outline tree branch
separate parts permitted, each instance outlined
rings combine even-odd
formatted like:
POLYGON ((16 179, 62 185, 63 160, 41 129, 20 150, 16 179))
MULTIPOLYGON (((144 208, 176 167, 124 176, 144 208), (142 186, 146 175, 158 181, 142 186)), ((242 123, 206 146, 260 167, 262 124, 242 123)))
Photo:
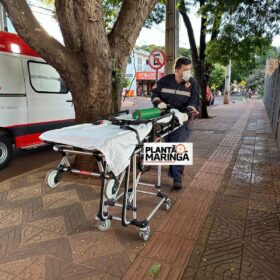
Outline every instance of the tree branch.
POLYGON ((128 57, 134 46, 136 40, 140 32, 144 22, 156 4, 157 0, 123 0, 123 1, 119 15, 115 24, 109 35, 109 40, 112 51, 114 58, 116 58, 120 68, 123 68, 126 63, 123 59, 123 57, 128 57))
POLYGON ((215 15, 215 18, 213 24, 213 28, 210 41, 211 42, 217 39, 219 32, 219 30, 221 23, 222 14, 220 13, 219 13, 215 15))
POLYGON ((80 38, 79 30, 77 26, 76 18, 75 17, 73 4, 73 0, 57 0, 55 1, 56 13, 60 27, 64 40, 65 45, 66 47, 74 49, 79 50, 81 45, 80 38))
MULTIPOLYGON (((207 25, 206 27, 207 22, 207 18, 203 15, 201 15, 201 21, 200 38, 200 48, 199 55, 200 61, 204 61, 205 59, 206 41, 206 31, 207 25)), ((205 0, 200 0, 200 8, 204 8, 203 7, 205 4, 205 0)))
POLYGON ((194 34, 191 22, 189 16, 187 15, 187 11, 185 5, 185 1, 181 0, 180 2, 179 11, 183 18, 184 23, 187 29, 191 51, 193 63, 194 65, 198 65, 199 61, 198 57, 198 53, 195 40, 194 34))
POLYGON ((109 52, 109 44, 106 32, 105 24, 103 16, 102 5, 101 0, 77 0, 73 1, 74 7, 74 12, 77 19, 80 36, 82 47, 83 52, 86 58, 88 68, 92 66, 97 67, 102 67, 105 65, 96 65, 96 57, 102 58, 104 62, 107 62, 111 55, 109 52))
POLYGON ((25 0, 0 0, 10 17, 17 32, 23 39, 27 43, 46 60, 59 71, 59 70, 63 72, 67 71, 66 62, 70 57, 70 53, 67 52, 64 46, 63 46, 43 29, 34 16, 32 12, 27 4, 25 0))

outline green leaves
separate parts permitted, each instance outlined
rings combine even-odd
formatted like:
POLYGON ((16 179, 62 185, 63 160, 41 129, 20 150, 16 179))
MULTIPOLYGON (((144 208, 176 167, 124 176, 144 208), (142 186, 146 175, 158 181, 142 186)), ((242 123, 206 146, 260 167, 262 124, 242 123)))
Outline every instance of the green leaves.
POLYGON ((225 79, 226 67, 220 64, 214 64, 210 76, 209 81, 209 85, 211 89, 215 90, 223 88, 225 79))
POLYGON ((161 22, 165 19, 165 12, 166 8, 165 4, 162 4, 166 1, 159 1, 163 3, 157 3, 154 9, 150 14, 146 21, 145 20, 145 25, 143 25, 147 28, 149 28, 151 27, 153 23, 159 24, 161 22))

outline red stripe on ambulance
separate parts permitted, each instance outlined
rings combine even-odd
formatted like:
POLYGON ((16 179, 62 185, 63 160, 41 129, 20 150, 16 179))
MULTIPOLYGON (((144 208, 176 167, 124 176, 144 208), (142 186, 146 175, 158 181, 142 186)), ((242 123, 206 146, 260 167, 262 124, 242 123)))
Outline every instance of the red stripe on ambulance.
POLYGON ((0 35, 0 51, 11 53, 13 53, 30 56, 37 57, 39 57, 39 55, 33 50, 16 34, 14 34, 6 32, 1 32, 0 35))
POLYGON ((15 142, 16 148, 20 148, 27 147, 29 146, 39 144, 44 142, 38 138, 41 134, 42 133, 37 133, 35 134, 20 136, 19 136, 15 138, 15 142))

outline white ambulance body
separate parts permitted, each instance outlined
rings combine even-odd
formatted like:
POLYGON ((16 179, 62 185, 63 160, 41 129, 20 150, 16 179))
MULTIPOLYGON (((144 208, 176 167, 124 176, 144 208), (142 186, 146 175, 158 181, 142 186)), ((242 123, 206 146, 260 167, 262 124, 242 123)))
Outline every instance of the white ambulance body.
POLYGON ((58 73, 53 67, 49 65, 21 39, 18 35, 5 32, 0 32, 0 169, 4 168, 8 163, 11 158, 13 151, 13 145, 17 148, 24 149, 38 146, 42 143, 39 137, 41 133, 48 130, 70 125, 74 123, 75 116, 73 107, 71 101, 71 95, 64 82, 58 73))

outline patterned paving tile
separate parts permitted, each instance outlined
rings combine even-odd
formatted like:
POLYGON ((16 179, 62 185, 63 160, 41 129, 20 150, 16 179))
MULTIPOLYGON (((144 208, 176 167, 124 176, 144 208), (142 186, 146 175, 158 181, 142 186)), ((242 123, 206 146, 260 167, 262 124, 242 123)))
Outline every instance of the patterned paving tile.
MULTIPOLYGON (((194 278, 188 278, 191 279, 203 280, 220 279, 234 279, 239 280, 239 272, 241 260, 239 258, 235 259, 230 259, 225 261, 221 260, 220 260, 216 263, 208 266, 202 267, 200 267, 196 273, 196 277, 194 278)), ((183 279, 187 279, 185 278, 183 277, 183 279)))
POLYGON ((74 262, 87 265, 94 268, 94 262, 92 262, 93 259, 100 256, 105 256, 109 257, 113 254, 118 252, 122 250, 122 246, 115 235, 113 231, 103 232, 95 231, 87 232, 75 234, 71 235, 69 238, 73 259, 74 262))
POLYGON ((97 271, 87 266, 82 266, 69 261, 62 260, 54 257, 47 256, 46 259, 46 278, 42 278, 44 279, 51 280, 62 279, 60 280, 78 279, 76 280, 82 279, 86 279, 91 280, 96 279, 100 280, 104 279, 104 273, 99 272, 99 273, 95 272, 97 271))
POLYGON ((8 203, 10 201, 22 200, 37 197, 41 195, 41 190, 40 183, 38 183, 36 184, 31 186, 25 187, 23 187, 19 189, 14 189, 10 190, 8 194, 7 199, 8 203))
POLYGON ((57 218, 52 218, 41 220, 36 221, 31 223, 25 224, 22 225, 21 242, 21 244, 25 246, 25 245, 44 241, 58 238, 64 236, 66 236, 66 228, 65 224, 64 219, 63 217, 55 217, 57 218))
POLYGON ((34 257, 32 257, 21 259, 15 261, 9 262, 2 264, 0 264, 0 279, 17 279, 21 280, 28 279, 41 280, 45 279, 45 261, 44 257, 38 256, 34 257))
POLYGON ((243 238, 244 234, 244 231, 245 221, 244 221, 237 219, 231 219, 227 217, 221 216, 223 215, 218 215, 215 221, 208 239, 208 246, 226 243, 236 239, 243 238))
POLYGON ((266 231, 273 230, 277 230, 279 227, 279 219, 277 214, 275 213, 257 210, 253 209, 249 209, 248 212, 246 230, 246 235, 251 235, 260 233, 266 231))
POLYGON ((71 205, 76 203, 80 201, 78 196, 75 190, 71 190, 63 192, 58 192, 51 194, 45 195, 43 198, 43 202, 44 208, 56 208, 71 205))
POLYGON ((8 191, 10 188, 10 181, 8 180, 9 181, 0 182, 0 192, 8 191))
POLYGON ((0 258, 4 257, 13 251, 14 251, 19 247, 21 240, 21 227, 19 226, 15 226, 17 227, 14 227, 6 229, 2 229, 0 232, 0 258))
POLYGON ((274 195, 260 193, 252 192, 250 193, 249 204, 249 209, 252 209, 262 211, 278 213, 276 212, 278 211, 276 201, 274 195))
POLYGON ((22 219, 22 209, 19 209, 15 208, 13 209, 0 209, 0 229, 3 228, 19 225, 21 223, 22 219))
POLYGON ((95 217, 99 210, 99 200, 95 200, 97 201, 90 201, 82 202, 82 204, 83 210, 87 219, 87 220, 94 221, 95 217))

